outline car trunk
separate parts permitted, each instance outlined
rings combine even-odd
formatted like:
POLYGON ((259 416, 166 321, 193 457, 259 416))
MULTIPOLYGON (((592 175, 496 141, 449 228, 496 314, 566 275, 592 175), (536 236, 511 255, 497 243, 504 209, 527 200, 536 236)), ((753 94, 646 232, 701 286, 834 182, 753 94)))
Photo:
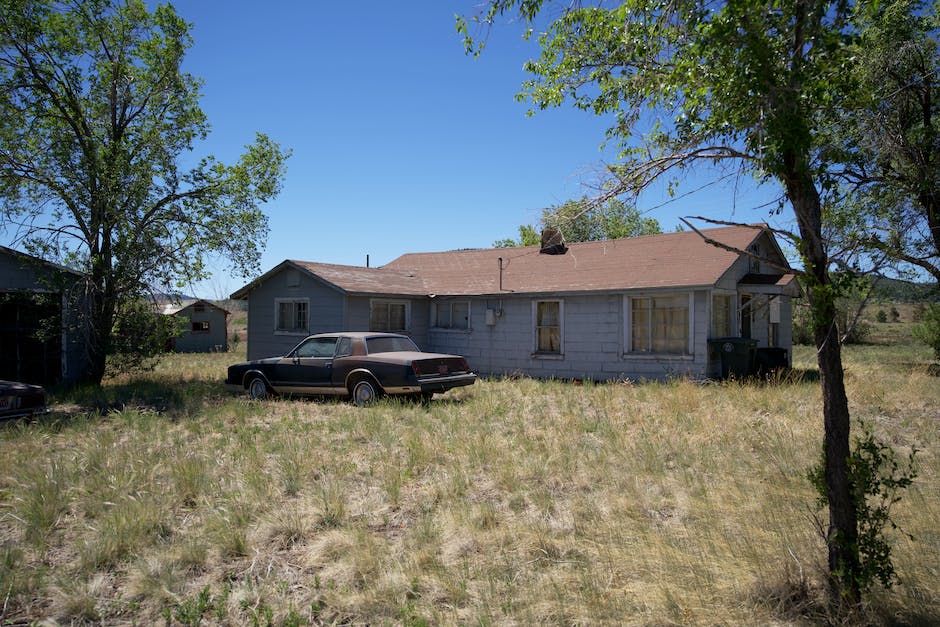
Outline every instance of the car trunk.
POLYGON ((435 357, 426 359, 414 360, 412 363, 412 367, 416 376, 420 377, 441 376, 446 376, 454 374, 461 374, 469 372, 469 367, 465 359, 461 357, 435 357))

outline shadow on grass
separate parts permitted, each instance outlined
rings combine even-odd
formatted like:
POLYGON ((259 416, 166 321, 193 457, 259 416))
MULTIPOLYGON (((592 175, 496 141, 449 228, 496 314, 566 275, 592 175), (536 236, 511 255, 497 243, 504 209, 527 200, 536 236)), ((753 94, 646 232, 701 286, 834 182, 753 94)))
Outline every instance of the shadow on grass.
POLYGON ((50 391, 51 416, 59 415, 72 416, 87 413, 105 414, 131 407, 141 408, 163 414, 173 419, 197 414, 208 403, 221 402, 232 396, 220 381, 190 380, 171 380, 135 379, 125 383, 96 386, 78 386, 54 388, 50 391))

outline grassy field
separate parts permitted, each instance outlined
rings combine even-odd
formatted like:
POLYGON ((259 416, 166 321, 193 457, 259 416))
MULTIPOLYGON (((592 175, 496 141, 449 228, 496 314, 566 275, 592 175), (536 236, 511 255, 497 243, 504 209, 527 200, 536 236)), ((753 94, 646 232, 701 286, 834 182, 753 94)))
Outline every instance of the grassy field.
MULTIPOLYGON (((769 384, 625 383, 597 385, 519 380, 486 381, 436 398, 427 406, 387 401, 362 409, 337 401, 280 400, 258 403, 227 394, 221 386, 225 367, 241 355, 170 356, 150 375, 109 381, 103 389, 59 393, 53 413, 40 421, 0 424, 0 623, 48 620, 64 622, 291 625, 331 623, 446 624, 619 623, 642 624, 815 624, 826 619, 821 593, 825 556, 813 491, 804 475, 819 456, 822 427, 819 389, 812 376, 769 384)), ((846 348, 847 381, 853 414, 903 454, 916 446, 918 477, 893 513, 902 531, 891 534, 900 583, 890 591, 875 589, 860 620, 875 624, 938 624, 940 618, 940 379, 929 374, 927 350, 896 342, 846 348)), ((808 348, 797 348, 795 366, 811 371, 814 357, 808 348)))

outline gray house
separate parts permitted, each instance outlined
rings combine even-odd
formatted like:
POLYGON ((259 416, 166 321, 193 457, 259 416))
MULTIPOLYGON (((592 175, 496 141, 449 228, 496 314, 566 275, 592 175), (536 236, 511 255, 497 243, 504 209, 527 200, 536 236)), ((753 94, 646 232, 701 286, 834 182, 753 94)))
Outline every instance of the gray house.
POLYGON ((464 355, 477 372, 488 375, 521 374, 542 378, 661 379, 674 376, 711 377, 721 373, 720 355, 709 349, 709 338, 743 337, 755 339, 758 346, 784 348, 789 361, 792 338, 791 299, 801 292, 775 239, 765 224, 722 228, 556 246, 548 254, 539 247, 529 247, 406 254, 379 269, 287 260, 231 295, 235 299, 248 299, 248 358, 253 359, 284 354, 308 334, 343 330, 377 330, 407 332, 423 350, 464 355))
POLYGON ((0 379, 12 380, 45 385, 78 380, 87 372, 88 363, 82 319, 84 281, 81 273, 5 247, 0 247, 0 379))
POLYGON ((222 352, 228 350, 228 341, 227 320, 229 315, 228 311, 208 301, 201 300, 189 300, 178 303, 166 305, 162 310, 162 314, 174 316, 181 321, 183 329, 181 335, 174 339, 172 349, 179 352, 222 352))

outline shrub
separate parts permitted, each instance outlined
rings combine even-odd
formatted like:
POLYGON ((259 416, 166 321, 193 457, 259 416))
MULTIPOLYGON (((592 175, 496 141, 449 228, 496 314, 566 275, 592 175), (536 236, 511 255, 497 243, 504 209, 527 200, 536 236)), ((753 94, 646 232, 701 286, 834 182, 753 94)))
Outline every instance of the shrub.
POLYGON ((915 329, 915 337, 926 344, 933 349, 935 359, 940 361, 940 304, 933 304, 926 308, 919 324, 915 329))
POLYGON ((876 315, 876 321, 880 323, 886 323, 887 321, 887 316, 886 312, 882 309, 879 309, 876 315))

